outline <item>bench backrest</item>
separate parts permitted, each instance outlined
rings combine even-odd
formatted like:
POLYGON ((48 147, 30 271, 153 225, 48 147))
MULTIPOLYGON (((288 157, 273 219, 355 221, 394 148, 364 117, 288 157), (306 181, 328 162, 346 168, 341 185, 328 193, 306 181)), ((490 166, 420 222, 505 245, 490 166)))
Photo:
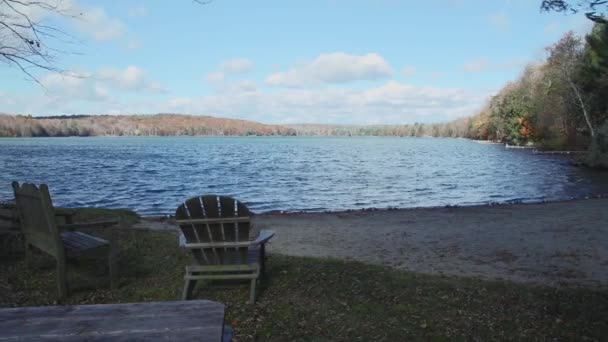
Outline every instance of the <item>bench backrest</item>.
POLYGON ((9 204, 0 204, 0 234, 12 232, 19 229, 19 225, 18 220, 16 206, 9 204))
POLYGON ((190 249, 197 262, 202 265, 230 265, 247 264, 247 258, 248 248, 251 243, 249 237, 251 213, 244 204, 231 197, 212 195, 204 195, 188 199, 177 208, 175 217, 186 240, 186 248, 190 249))
POLYGON ((21 228, 27 242, 43 251, 56 257, 64 257, 64 251, 58 228, 55 219, 54 210, 47 185, 41 184, 38 188, 35 184, 25 183, 21 185, 17 182, 12 183, 15 196, 15 200, 21 228))

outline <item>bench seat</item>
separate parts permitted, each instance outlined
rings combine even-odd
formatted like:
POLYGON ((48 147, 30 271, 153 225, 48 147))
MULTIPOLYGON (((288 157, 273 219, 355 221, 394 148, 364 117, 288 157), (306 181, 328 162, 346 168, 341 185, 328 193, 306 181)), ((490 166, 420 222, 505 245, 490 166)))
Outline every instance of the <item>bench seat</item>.
POLYGON ((68 253, 80 253, 89 250, 110 245, 108 241, 82 232, 74 231, 70 231, 61 233, 61 237, 64 247, 68 253))

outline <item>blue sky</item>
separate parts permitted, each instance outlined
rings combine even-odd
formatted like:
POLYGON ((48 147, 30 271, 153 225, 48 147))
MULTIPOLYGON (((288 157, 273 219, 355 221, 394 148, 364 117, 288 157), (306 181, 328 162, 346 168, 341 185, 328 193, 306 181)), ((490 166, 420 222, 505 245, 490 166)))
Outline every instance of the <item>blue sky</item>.
POLYGON ((592 25, 582 16, 539 13, 539 0, 444 0, 424 1, 370 0, 248 1, 216 0, 204 6, 189 0, 163 1, 108 1, 62 0, 63 6, 83 15, 76 20, 39 15, 41 20, 59 25, 78 38, 78 43, 56 45, 79 54, 57 56, 61 67, 85 78, 77 78, 42 72, 35 74, 44 87, 29 80, 15 68, 0 62, 0 112, 39 115, 72 114, 151 114, 161 112, 209 115, 253 120, 269 123, 403 124, 417 122, 439 122, 473 114, 505 83, 516 78, 526 64, 540 61, 545 56, 544 49, 569 30, 585 34, 592 25))

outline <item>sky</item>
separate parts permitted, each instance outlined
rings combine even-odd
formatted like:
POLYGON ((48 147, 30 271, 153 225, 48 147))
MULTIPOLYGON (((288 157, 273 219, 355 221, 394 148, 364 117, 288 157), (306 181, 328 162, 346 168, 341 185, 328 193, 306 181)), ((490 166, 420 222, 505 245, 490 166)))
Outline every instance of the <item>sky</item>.
POLYGON ((506 83, 516 79, 527 63, 538 63, 546 56, 545 49, 570 29, 582 35, 590 30, 591 24, 584 16, 539 12, 540 0, 435 0, 429 1, 365 0, 250 1, 216 0, 203 5, 190 0, 158 1, 129 0, 113 1, 63 0, 63 6, 78 14, 75 18, 37 15, 37 19, 61 28, 75 37, 67 42, 53 42, 54 46, 69 53, 56 54, 57 65, 77 77, 32 70, 41 85, 31 80, 15 67, 0 61, 0 113, 41 115, 178 113, 243 119, 275 124, 304 123, 344 124, 401 124, 443 122, 474 114, 506 83))

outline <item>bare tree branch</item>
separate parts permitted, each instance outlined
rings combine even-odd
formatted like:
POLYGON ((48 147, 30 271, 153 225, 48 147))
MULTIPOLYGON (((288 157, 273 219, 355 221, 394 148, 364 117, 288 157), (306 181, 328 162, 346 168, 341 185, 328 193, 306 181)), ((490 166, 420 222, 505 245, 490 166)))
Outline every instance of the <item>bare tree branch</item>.
MULTIPOLYGON (((56 56, 64 54, 80 54, 55 47, 59 44, 72 44, 78 39, 57 27, 49 26, 42 21, 46 17, 54 17, 76 18, 82 16, 82 13, 74 14, 67 11, 62 0, 0 0, 0 62, 4 62, 10 66, 16 67, 22 71, 31 79, 37 83, 42 85, 32 70, 36 69, 55 72, 71 77, 78 77, 73 73, 68 72, 57 65, 56 56)), ((198 4, 205 5, 214 1, 212 0, 192 0, 198 4)))
POLYGON ((542 0, 540 7, 542 11, 549 12, 569 12, 575 14, 581 11, 584 11, 587 18, 595 22, 600 23, 608 24, 608 19, 606 16, 608 12, 608 0, 583 0, 574 2, 563 0, 542 0))
POLYGON ((64 70, 58 67, 55 58, 55 54, 64 54, 72 52, 50 47, 58 42, 68 44, 74 41, 74 37, 58 28, 44 24, 42 18, 52 16, 71 16, 60 7, 62 0, 31 1, 25 0, 0 0, 0 60, 11 66, 15 66, 36 83, 42 85, 34 73, 29 69, 37 69, 61 73, 68 75, 64 70), (35 13, 41 14, 36 18, 35 13))

